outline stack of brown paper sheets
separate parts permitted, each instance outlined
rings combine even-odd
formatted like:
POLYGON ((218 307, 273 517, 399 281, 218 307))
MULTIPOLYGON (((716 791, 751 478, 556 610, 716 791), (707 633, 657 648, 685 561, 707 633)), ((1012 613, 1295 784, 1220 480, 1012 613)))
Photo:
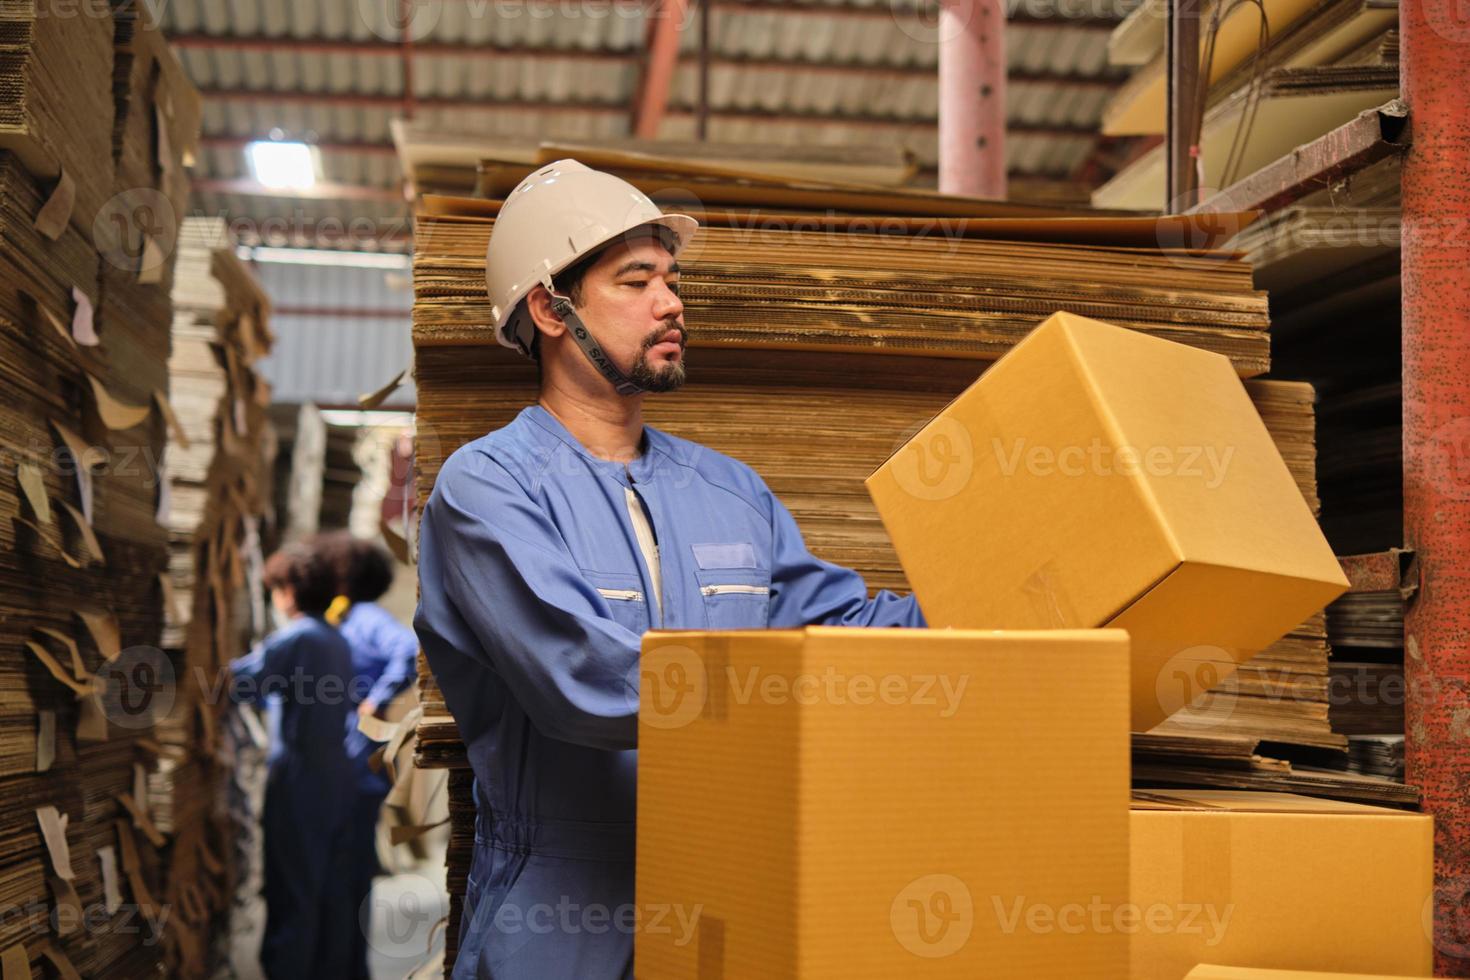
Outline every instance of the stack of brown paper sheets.
POLYGON ((113 65, 112 18, 96 15, 95 5, 71 8, 70 13, 40 0, 21 0, 0 6, 0 148, 16 153, 29 171, 47 183, 48 193, 60 184, 69 203, 60 222, 70 221, 87 231, 111 192, 112 170, 108 141, 115 114, 109 88, 113 65))
MULTIPOLYGON (((680 263, 685 272, 683 297, 690 322, 700 325, 691 345, 775 350, 886 351, 922 356, 995 360, 1048 314, 1062 309, 1229 355, 1243 377, 1262 373, 1270 366, 1266 296, 1252 288, 1249 266, 1220 257, 1135 248, 964 237, 970 219, 953 219, 953 224, 929 223, 929 235, 878 234, 846 229, 875 227, 853 221, 822 231, 780 231, 724 226, 705 227, 680 263)), ((420 346, 475 343, 491 317, 483 280, 484 252, 493 221, 484 202, 438 198, 426 201, 429 211, 416 225, 414 327, 420 346)), ((1081 218, 1055 233, 1086 239, 1081 218)), ((1033 236, 1044 221, 1029 223, 1033 236)))
MULTIPOLYGON (((211 771, 194 760, 209 753, 211 741, 185 661, 159 645, 166 611, 173 598, 167 573, 163 449, 179 426, 169 399, 168 362, 172 314, 164 282, 172 273, 173 249, 158 252, 151 272, 118 259, 92 221, 120 189, 114 182, 114 21, 103 5, 65 12, 23 1, 0 10, 0 589, 0 786, 10 804, 0 822, 0 900, 26 913, 0 922, 0 949, 20 942, 28 959, 91 976, 204 975, 206 943, 225 901, 228 867, 202 860, 204 850, 222 854, 229 837, 207 818, 211 771), (188 719, 188 759, 163 735, 188 719), (75 907, 86 914, 86 928, 68 929, 56 906, 75 907), (194 793, 156 799, 158 784, 194 785, 194 793), (170 921, 155 934, 144 922, 167 904, 170 921)), ((182 159, 165 145, 157 169, 182 174, 182 159)))
MULTIPOLYGON (((175 599, 162 642, 192 676, 218 680, 230 662, 266 631, 260 576, 263 562, 262 525, 272 481, 274 438, 265 407, 270 395, 254 364, 270 349, 269 303, 263 290, 236 253, 224 219, 196 217, 185 220, 180 232, 179 263, 173 293, 171 396, 185 420, 168 445, 170 578, 175 599)), ((213 887, 207 908, 236 902, 238 882, 198 871, 230 866, 241 831, 219 811, 229 776, 215 761, 227 706, 197 683, 185 687, 180 707, 157 729, 164 751, 151 791, 153 803, 163 822, 196 839, 169 879, 176 890, 213 887)), ((181 960, 203 962, 208 932, 194 932, 181 960)), ((246 904, 258 902, 258 895, 245 895, 246 904)))

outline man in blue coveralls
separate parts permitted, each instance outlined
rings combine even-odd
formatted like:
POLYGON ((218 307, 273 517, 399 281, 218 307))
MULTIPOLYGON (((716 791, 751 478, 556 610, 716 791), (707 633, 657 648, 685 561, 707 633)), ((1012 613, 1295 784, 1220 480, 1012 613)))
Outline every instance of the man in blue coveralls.
POLYGON ((421 520, 420 600, 415 622, 425 653, 466 743, 476 779, 477 841, 463 907, 455 978, 624 978, 632 976, 638 665, 641 634, 649 629, 793 628, 805 625, 924 626, 915 599, 883 592, 871 599, 859 574, 811 556, 790 513, 748 465, 642 424, 645 394, 673 391, 685 381, 685 338, 677 258, 698 230, 692 217, 664 213, 627 182, 565 159, 534 172, 509 195, 497 219, 487 253, 487 280, 499 342, 539 361, 540 398, 506 426, 463 446, 446 461, 421 520))

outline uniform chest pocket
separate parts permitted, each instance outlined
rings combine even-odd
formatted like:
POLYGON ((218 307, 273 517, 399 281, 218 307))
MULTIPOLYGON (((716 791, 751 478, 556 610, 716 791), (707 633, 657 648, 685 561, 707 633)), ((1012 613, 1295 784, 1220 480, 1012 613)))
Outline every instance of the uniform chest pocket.
POLYGON ((716 630, 766 628, 769 620, 770 583, 770 568, 758 560, 750 544, 694 545, 697 581, 706 616, 707 628, 716 630))
POLYGON ((651 628, 651 598, 644 592, 641 580, 637 576, 584 571, 583 573, 609 607, 614 621, 640 636, 651 628))

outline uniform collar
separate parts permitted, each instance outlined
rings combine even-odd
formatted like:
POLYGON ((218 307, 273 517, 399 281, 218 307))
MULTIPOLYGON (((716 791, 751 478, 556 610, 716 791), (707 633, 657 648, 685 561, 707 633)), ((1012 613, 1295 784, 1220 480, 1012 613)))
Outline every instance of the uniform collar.
POLYGON ((539 404, 531 404, 524 409, 521 415, 561 441, 591 464, 597 470, 626 485, 628 472, 636 482, 645 482, 651 479, 654 469, 654 457, 662 448, 662 434, 651 426, 645 425, 643 429, 644 452, 627 465, 600 458, 591 453, 558 419, 539 404))

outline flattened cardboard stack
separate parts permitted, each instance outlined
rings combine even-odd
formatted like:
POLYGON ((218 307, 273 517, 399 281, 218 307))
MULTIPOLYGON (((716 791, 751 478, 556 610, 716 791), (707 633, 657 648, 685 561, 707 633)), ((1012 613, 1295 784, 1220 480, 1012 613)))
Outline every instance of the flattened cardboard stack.
MULTIPOLYGON (((228 705, 205 686, 223 677, 229 660, 241 653, 251 638, 266 631, 260 600, 261 526, 270 486, 273 444, 264 405, 265 388, 251 364, 269 350, 268 300, 235 252, 223 219, 189 218, 180 231, 179 267, 174 297, 171 397, 185 423, 174 432, 168 447, 170 578, 174 601, 163 643, 190 682, 182 684, 174 713, 159 728, 159 739, 168 753, 153 783, 153 805, 176 827, 194 834, 209 825, 214 831, 213 867, 247 867, 236 847, 240 834, 224 813, 230 769, 217 758, 228 705)), ((184 869, 176 869, 176 880, 194 880, 184 869)), ((208 933, 195 937, 201 949, 212 939, 208 933)), ((227 880, 220 891, 232 900, 227 880)))
POLYGON ((113 192, 108 138, 114 123, 114 104, 109 95, 113 63, 113 26, 111 16, 97 16, 96 4, 72 7, 69 13, 41 0, 14 0, 0 7, 0 149, 16 154, 28 171, 44 182, 48 191, 60 188, 61 224, 70 220, 89 232, 96 216, 113 192))
MULTIPOLYGON (((68 13, 23 0, 0 11, 0 359, 0 729, 7 749, 0 753, 0 790, 11 804, 0 829, 6 869, 0 880, 4 903, 27 913, 0 922, 0 946, 13 955, 94 976, 144 975, 167 968, 171 975, 202 976, 210 915, 223 907, 225 867, 203 858, 224 840, 183 809, 154 808, 150 786, 174 754, 161 740, 185 684, 177 663, 158 648, 168 596, 166 532, 159 522, 163 447, 173 422, 168 396, 169 298, 93 235, 117 191, 114 167, 113 19, 105 7, 84 4, 68 13)), ((154 256, 157 274, 170 275, 174 255, 166 250, 154 256)), ((181 172, 182 161, 170 153, 166 167, 181 172)))

